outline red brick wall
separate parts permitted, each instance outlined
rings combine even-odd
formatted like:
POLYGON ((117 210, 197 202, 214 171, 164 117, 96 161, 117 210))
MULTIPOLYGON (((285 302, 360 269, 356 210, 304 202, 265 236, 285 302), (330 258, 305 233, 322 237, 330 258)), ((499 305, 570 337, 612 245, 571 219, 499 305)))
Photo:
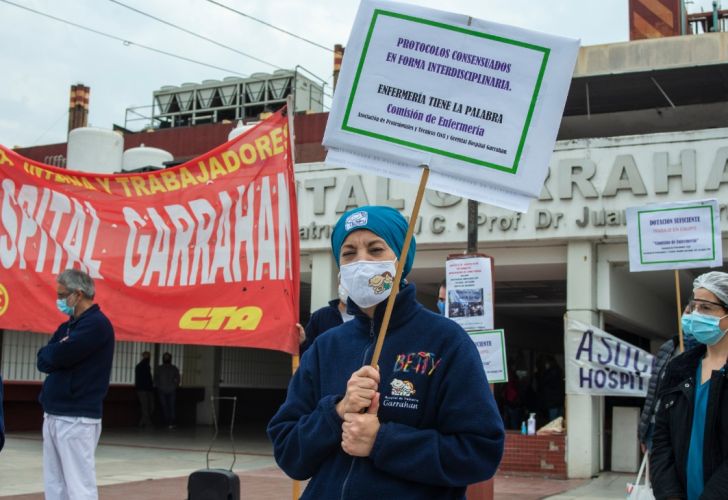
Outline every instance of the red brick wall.
POLYGON ((504 456, 499 469, 500 472, 518 473, 553 478, 566 479, 565 435, 541 436, 533 436, 523 435, 515 431, 507 431, 506 436, 504 456))

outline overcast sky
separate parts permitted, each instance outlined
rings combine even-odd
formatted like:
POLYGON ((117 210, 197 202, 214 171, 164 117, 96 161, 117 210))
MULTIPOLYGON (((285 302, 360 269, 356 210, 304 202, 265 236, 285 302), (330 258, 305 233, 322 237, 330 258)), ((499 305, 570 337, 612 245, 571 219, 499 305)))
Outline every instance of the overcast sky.
MULTIPOLYGON (((272 72, 275 68, 184 33, 107 0, 10 0, 25 6, 132 42, 128 45, 21 9, 0 0, 0 143, 10 147, 65 142, 70 84, 83 83, 91 88, 89 125, 110 129, 114 124, 124 125, 126 108, 152 104, 152 92, 163 86, 221 78, 237 73, 272 72), (223 68, 214 69, 139 48, 134 43, 144 45, 223 68)), ((327 93, 331 93, 333 53, 257 23, 205 0, 117 0, 132 7, 284 68, 292 69, 298 64, 327 81, 327 93)), ((624 41, 628 39, 628 0, 508 0, 448 0, 447 10, 487 20, 580 39, 583 46, 624 41)), ((346 44, 359 0, 215 0, 330 48, 337 43, 346 44)), ((695 0, 687 6, 690 13, 710 8, 711 0, 695 0)), ((413 4, 443 9, 442 0, 412 0, 413 4)))

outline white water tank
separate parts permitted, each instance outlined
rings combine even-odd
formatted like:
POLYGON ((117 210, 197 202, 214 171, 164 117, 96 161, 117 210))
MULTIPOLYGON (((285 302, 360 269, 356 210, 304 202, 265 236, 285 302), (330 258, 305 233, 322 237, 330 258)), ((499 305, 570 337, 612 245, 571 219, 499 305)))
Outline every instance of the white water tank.
POLYGON ((151 147, 145 147, 143 143, 139 147, 131 148, 123 152, 122 171, 127 172, 146 167, 158 168, 160 169, 165 168, 164 162, 168 162, 174 159, 172 154, 162 149, 151 147))
POLYGON ((242 121, 238 121, 236 127, 229 132, 228 137, 228 141, 232 140, 247 131, 254 127, 257 124, 252 124, 244 125, 242 121))
POLYGON ((111 130, 91 127, 81 127, 70 131, 67 146, 67 168, 71 170, 102 174, 111 174, 121 170, 124 139, 122 135, 111 130))

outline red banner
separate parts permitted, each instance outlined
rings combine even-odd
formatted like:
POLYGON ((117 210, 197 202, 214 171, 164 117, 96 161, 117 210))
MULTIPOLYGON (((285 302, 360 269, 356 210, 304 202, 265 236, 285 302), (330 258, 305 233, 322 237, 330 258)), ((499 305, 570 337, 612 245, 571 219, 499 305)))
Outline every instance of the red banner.
POLYGON ((112 322, 119 340, 268 348, 297 354, 298 346, 299 243, 293 167, 287 118, 279 112, 231 141, 202 156, 173 168, 140 174, 104 175, 71 171, 33 162, 0 145, 0 328, 50 333, 65 319, 55 306, 56 276, 67 267, 86 270, 96 281, 96 300, 112 322))

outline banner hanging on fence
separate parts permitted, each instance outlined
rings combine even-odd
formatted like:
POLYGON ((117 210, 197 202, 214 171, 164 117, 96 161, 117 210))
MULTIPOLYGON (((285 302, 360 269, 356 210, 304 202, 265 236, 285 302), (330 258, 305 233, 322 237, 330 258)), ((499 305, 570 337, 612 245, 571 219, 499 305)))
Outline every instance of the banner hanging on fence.
POLYGON ((329 149, 326 162, 415 183, 421 175, 417 165, 425 164, 430 167, 429 188, 523 212, 540 193, 547 172, 576 60, 579 44, 577 40, 548 35, 456 14, 390 1, 362 0, 348 43, 324 138, 324 145, 329 149))
POLYGON ((65 319, 55 306, 55 277, 66 268, 83 269, 93 277, 97 287, 96 300, 113 323, 118 340, 255 347, 298 353, 297 330, 299 279, 299 244, 293 168, 287 117, 280 111, 243 134, 204 155, 173 168, 138 174, 107 175, 77 172, 36 163, 0 145, 0 328, 50 333, 65 319))
POLYGON ((571 394, 605 395, 612 396, 646 396, 649 380, 652 372, 653 358, 651 354, 593 326, 570 319, 565 320, 565 355, 566 393, 571 394))

